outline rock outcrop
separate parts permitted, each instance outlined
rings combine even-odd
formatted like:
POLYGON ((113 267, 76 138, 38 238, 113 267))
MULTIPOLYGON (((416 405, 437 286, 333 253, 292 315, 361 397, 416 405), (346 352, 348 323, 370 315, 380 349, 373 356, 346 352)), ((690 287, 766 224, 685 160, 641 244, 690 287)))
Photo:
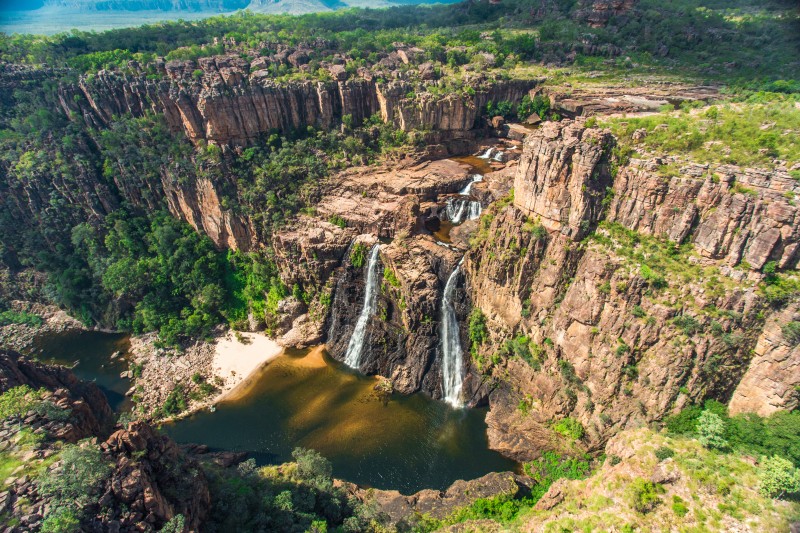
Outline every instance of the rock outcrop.
MULTIPOLYGON (((48 409, 35 409, 18 421, 10 420, 0 427, 1 449, 11 457, 19 455, 32 472, 46 458, 54 458, 57 462, 44 468, 42 476, 59 476, 59 455, 65 442, 94 447, 97 440, 105 441, 98 447, 103 459, 109 466, 109 474, 101 480, 102 485, 101 496, 82 510, 81 529, 87 531, 122 531, 126 532, 158 530, 178 514, 183 515, 187 529, 196 531, 207 514, 210 504, 208 484, 198 463, 182 451, 174 441, 157 433, 151 426, 138 421, 109 435, 114 426, 114 416, 105 397, 96 385, 78 380, 71 371, 62 367, 45 365, 28 360, 13 352, 0 351, 0 393, 21 385, 44 390, 43 399, 52 407, 48 409), (42 437, 29 446, 19 439, 21 429, 30 430, 42 437)), ((0 494, 4 516, 12 517, 19 526, 12 526, 6 531, 19 532, 37 529, 53 507, 49 497, 38 493, 37 481, 26 475, 3 480, 7 491, 0 494)))
POLYGON ((753 412, 766 417, 780 409, 789 410, 796 409, 800 400, 800 348, 793 340, 785 338, 781 330, 784 325, 798 319, 798 304, 793 304, 786 309, 771 315, 766 322, 755 346, 752 360, 749 367, 736 388, 729 404, 730 414, 753 412))
MULTIPOLYGON (((415 95, 415 85, 400 80, 378 83, 376 79, 359 77, 334 81, 302 81, 282 83, 276 82, 268 71, 237 56, 216 56, 192 61, 174 61, 157 63, 161 78, 154 81, 143 75, 101 71, 91 79, 60 88, 59 103, 67 115, 81 118, 90 127, 108 126, 114 116, 140 116, 148 111, 163 114, 173 131, 183 131, 191 141, 205 140, 223 145, 247 145, 266 132, 299 130, 311 126, 328 130, 348 114, 357 125, 378 112, 384 122, 393 124, 403 130, 437 130, 458 133, 472 129, 487 101, 517 101, 535 85, 536 81, 518 80, 474 80, 472 95, 461 92, 438 98, 427 92, 415 95)), ((438 81, 426 81, 436 86, 438 81)))
MULTIPOLYGON (((683 406, 709 397, 729 400, 741 379, 742 383, 732 403, 734 410, 751 409, 762 401, 761 413, 795 404, 796 350, 780 340, 780 327, 792 319, 794 311, 774 315, 755 286, 767 262, 791 271, 797 264, 798 209, 788 197, 797 185, 782 173, 723 166, 682 165, 679 176, 660 176, 661 160, 634 161, 611 176, 613 138, 600 130, 587 130, 580 124, 567 121, 546 125, 528 137, 515 179, 513 203, 501 202, 490 209, 465 264, 471 301, 487 318, 492 338, 476 350, 485 372, 511 384, 527 407, 532 442, 546 421, 569 415, 586 427, 586 443, 596 447, 621 428, 656 420, 683 406), (522 339, 523 349, 503 347, 510 338, 522 339), (765 315, 771 316, 762 334, 765 315)), ((497 428, 523 427, 515 410, 498 409, 488 417, 497 428)), ((498 438, 491 443, 513 454, 531 450, 527 442, 516 447, 498 438)), ((498 398, 497 406, 517 402, 498 398)))
MULTIPOLYGON (((92 436, 103 438, 109 434, 114 425, 114 415, 103 393, 95 384, 81 381, 69 370, 63 367, 44 365, 24 357, 16 352, 0 349, 0 394, 12 388, 24 385, 36 390, 43 388, 53 393, 52 403, 70 412, 70 416, 64 423, 50 424, 51 433, 70 442, 76 442, 81 439, 92 436)), ((44 424, 51 422, 41 415, 32 415, 44 424)))

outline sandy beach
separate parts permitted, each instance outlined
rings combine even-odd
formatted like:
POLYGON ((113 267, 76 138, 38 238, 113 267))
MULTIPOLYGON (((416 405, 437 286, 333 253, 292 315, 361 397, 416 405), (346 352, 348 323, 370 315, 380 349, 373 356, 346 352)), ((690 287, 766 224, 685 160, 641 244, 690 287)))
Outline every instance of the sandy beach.
POLYGON ((219 395, 215 398, 213 403, 221 401, 265 364, 283 353, 283 348, 272 339, 260 333, 238 333, 230 332, 217 341, 212 362, 212 373, 224 380, 224 384, 219 395))

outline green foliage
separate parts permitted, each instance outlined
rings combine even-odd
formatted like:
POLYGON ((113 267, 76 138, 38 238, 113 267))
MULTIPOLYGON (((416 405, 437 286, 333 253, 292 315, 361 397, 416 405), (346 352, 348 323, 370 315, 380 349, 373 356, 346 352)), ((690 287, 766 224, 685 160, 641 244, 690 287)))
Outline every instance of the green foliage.
POLYGON ((519 335, 511 339, 506 340, 502 345, 500 353, 507 357, 518 357, 522 359, 535 370, 539 370, 541 366, 542 358, 544 354, 544 349, 540 346, 532 341, 526 335, 519 335))
POLYGON ((383 276, 386 281, 393 287, 398 288, 401 286, 400 282, 392 268, 387 265, 384 269, 383 276))
MULTIPOLYGON (((51 527, 74 527, 75 520, 80 518, 84 508, 95 503, 102 492, 112 470, 99 448, 93 445, 78 446, 67 443, 60 454, 61 466, 56 472, 46 471, 36 481, 38 493, 49 499, 53 508, 61 510, 56 514, 51 527)), ((70 531, 70 529, 61 529, 61 531, 70 531)))
POLYGON ((368 250, 366 246, 362 243, 358 241, 353 247, 350 254, 350 261, 352 266, 359 269, 363 267, 366 261, 367 254, 368 250))
MULTIPOLYGON (((684 153, 696 162, 717 162, 755 166, 772 166, 774 159, 788 160, 791 164, 800 161, 800 139, 796 133, 786 135, 787 131, 800 132, 800 109, 795 107, 793 99, 778 98, 772 101, 745 105, 727 104, 715 107, 716 113, 702 117, 687 111, 620 120, 614 119, 609 121, 612 131, 620 138, 622 143, 633 144, 632 137, 636 130, 645 129, 648 135, 640 142, 648 149, 664 154, 684 153)), ((755 193, 735 184, 732 192, 748 194, 755 193)))
POLYGON ((181 514, 177 514, 171 519, 161 528, 160 533, 183 533, 185 526, 185 517, 181 514))
POLYGON ((334 214, 329 218, 329 222, 332 224, 337 226, 341 228, 345 228, 347 225, 346 221, 339 215, 338 214, 334 214))
POLYGON ((723 421, 724 429, 723 439, 729 443, 729 449, 757 456, 771 456, 776 455, 788 459, 800 468, 800 411, 779 411, 767 417, 761 417, 753 413, 742 414, 728 418, 727 407, 719 402, 710 400, 702 406, 691 406, 664 420, 669 433, 676 435, 695 436, 700 416, 704 412, 713 413, 723 421))
POLYGON ((209 481, 212 506, 203 530, 211 533, 226 533, 232 531, 321 531, 329 530, 352 531, 364 531, 375 530, 382 518, 372 503, 349 500, 345 489, 333 487, 330 463, 316 452, 297 448, 292 454, 298 462, 296 466, 256 468, 254 460, 245 461, 236 469, 214 467, 206 468, 205 473, 209 481))
POLYGON ((543 120, 547 120, 550 110, 551 105, 549 97, 537 94, 532 100, 527 93, 522 99, 518 107, 517 114, 520 120, 526 119, 534 113, 535 113, 543 120))
POLYGON ((469 317, 468 329, 469 333, 469 337, 472 343, 477 345, 482 344, 489 338, 489 332, 486 323, 485 316, 479 307, 474 307, 469 317))
POLYGON ((27 312, 18 312, 11 310, 8 310, 0 312, 0 327, 12 324, 16 324, 25 325, 33 327, 39 327, 44 323, 40 316, 27 312))
POLYGON ((186 395, 186 391, 182 385, 179 384, 174 386, 171 392, 169 393, 162 406, 156 410, 155 416, 158 418, 165 418, 178 415, 188 408, 186 395))
POLYGON ((711 449, 724 449, 728 447, 728 441, 724 438, 725 430, 725 424, 722 418, 718 415, 705 409, 700 415, 697 421, 697 425, 696 429, 700 443, 704 446, 711 449))
POLYGON ((490 100, 486 105, 486 109, 485 111, 486 115, 490 117, 501 116, 505 118, 511 118, 514 114, 514 105, 510 102, 505 100, 496 102, 490 100))
POLYGON ((672 319, 672 324, 683 331, 686 336, 691 337, 702 331, 702 326, 696 318, 690 315, 682 314, 672 319))
POLYGON ((790 346, 797 346, 800 342, 800 322, 796 321, 791 321, 781 327, 782 336, 790 346))
POLYGON ((41 533, 71 533, 80 531, 80 521, 75 510, 65 506, 58 506, 50 509, 41 524, 40 529, 41 533))
POLYGON ((671 506, 673 512, 679 517, 684 517, 689 512, 689 508, 681 497, 677 495, 673 495, 673 502, 671 506))
POLYGON ((332 483, 332 465, 326 458, 314 450, 301 448, 298 447, 293 450, 292 455, 297 464, 297 471, 298 475, 301 479, 318 487, 329 487, 332 483))
POLYGON ((675 454, 674 450, 668 447, 662 446, 655 450, 655 456, 659 461, 663 461, 674 456, 675 454))
POLYGON ((780 498, 786 495, 800 493, 800 469, 794 466, 790 460, 777 456, 770 457, 762 457, 759 472, 759 492, 766 497, 776 498, 780 498))
POLYGON ((640 478, 635 478, 626 489, 626 499, 628 504, 636 511, 643 514, 652 511, 660 501, 658 488, 653 482, 640 478))
POLYGON ((564 436, 573 440, 580 440, 584 435, 585 431, 583 425, 577 420, 570 417, 565 418, 557 421, 552 425, 552 429, 564 436))
POLYGON ((0 419, 5 419, 11 417, 21 417, 34 408, 41 398, 42 392, 34 390, 27 385, 21 385, 10 389, 0 395, 0 419))

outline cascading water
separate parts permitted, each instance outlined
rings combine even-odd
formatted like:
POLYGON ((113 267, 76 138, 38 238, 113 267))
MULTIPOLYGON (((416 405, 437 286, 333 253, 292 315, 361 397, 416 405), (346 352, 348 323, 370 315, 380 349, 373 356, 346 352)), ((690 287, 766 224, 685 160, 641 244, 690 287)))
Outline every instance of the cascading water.
POLYGON ((483 176, 480 174, 475 174, 471 176, 471 180, 458 194, 467 196, 471 194, 472 185, 477 182, 483 181, 483 176))
POLYGON ((441 306, 441 330, 440 334, 441 344, 443 387, 443 400, 454 407, 461 407, 461 394, 463 379, 462 350, 460 340, 459 326, 453 303, 453 298, 457 279, 463 260, 463 256, 446 283, 441 306))
POLYGON ((371 249, 367 266, 367 274, 364 304, 349 342, 344 361, 349 366, 356 369, 360 367, 367 325, 370 317, 374 314, 377 298, 377 288, 379 280, 378 270, 377 272, 380 244, 376 244, 371 249))
POLYGON ((445 210, 448 219, 452 224, 457 225, 464 221, 466 215, 466 220, 473 220, 479 218, 482 212, 482 207, 480 202, 467 200, 468 199, 454 199, 450 198, 447 202, 445 210))
POLYGON ((482 207, 480 202, 474 201, 470 201, 467 216, 469 220, 474 220, 480 217, 482 211, 482 207))
POLYGON ((447 202, 445 211, 447 215, 449 221, 454 224, 459 224, 462 220, 466 208, 467 202, 466 200, 453 200, 451 197, 447 202))

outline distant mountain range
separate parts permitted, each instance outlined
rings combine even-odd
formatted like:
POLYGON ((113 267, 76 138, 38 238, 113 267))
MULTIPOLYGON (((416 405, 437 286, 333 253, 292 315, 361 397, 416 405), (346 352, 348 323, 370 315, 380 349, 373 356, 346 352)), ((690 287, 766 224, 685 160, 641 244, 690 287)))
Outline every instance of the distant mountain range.
POLYGON ((412 3, 431 3, 431 0, 423 0, 419 2, 380 0, 211 0, 10 0, 0 2, 0 11, 30 11, 42 9, 54 9, 82 13, 124 11, 204 12, 227 12, 242 9, 250 9, 257 12, 285 11, 300 7, 302 11, 323 11, 347 7, 386 7, 392 5, 412 3))

